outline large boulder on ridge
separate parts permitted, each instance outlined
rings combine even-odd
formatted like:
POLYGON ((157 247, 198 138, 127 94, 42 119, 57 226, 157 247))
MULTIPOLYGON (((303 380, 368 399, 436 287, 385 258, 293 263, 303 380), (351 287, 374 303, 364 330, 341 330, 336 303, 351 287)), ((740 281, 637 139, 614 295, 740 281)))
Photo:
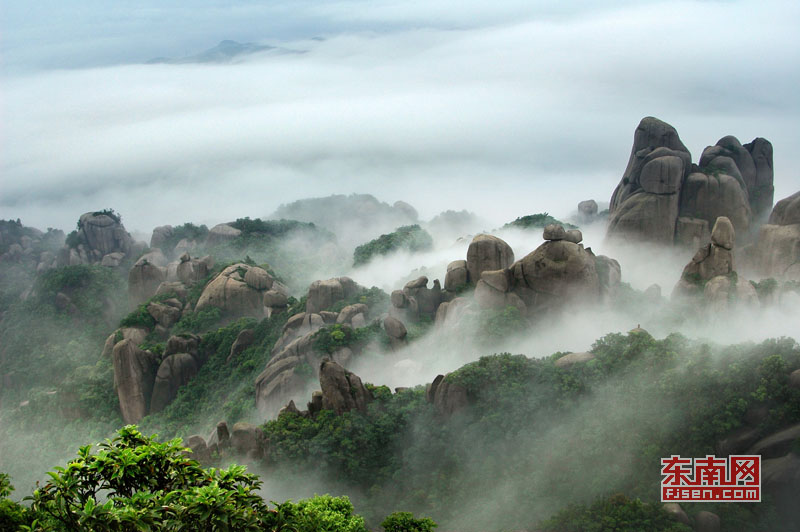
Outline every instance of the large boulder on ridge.
POLYGON ((78 236, 90 252, 95 252, 99 259, 108 254, 115 252, 129 253, 134 242, 130 234, 126 231, 119 218, 110 213, 100 212, 91 212, 81 215, 78 224, 78 236))
POLYGON ((260 290, 245 282, 251 270, 258 270, 260 275, 270 276, 266 271, 260 268, 242 263, 238 263, 227 267, 210 282, 204 289, 196 305, 198 311, 208 307, 216 307, 233 316, 251 316, 259 318, 264 316, 264 290, 260 290))
POLYGON ((358 376, 346 370, 336 362, 325 359, 320 366, 319 379, 322 392, 322 405, 323 409, 331 410, 340 415, 345 412, 355 410, 366 413, 367 405, 372 399, 372 395, 358 376))
POLYGON ((338 302, 349 298, 356 294, 360 288, 358 284, 348 277, 341 277, 325 280, 319 280, 315 281, 310 285, 307 298, 306 309, 306 313, 310 314, 319 312, 328 309, 338 302))
POLYGON ((480 234, 475 236, 470 244, 467 252, 466 265, 470 282, 476 283, 480 280, 482 272, 488 270, 499 270, 509 268, 514 261, 514 254, 512 248, 503 240, 494 236, 485 234, 480 234))
POLYGON ((513 290, 527 306, 528 311, 536 313, 560 307, 571 301, 594 302, 598 301, 601 295, 601 286, 594 255, 584 249, 582 245, 563 240, 545 242, 532 252, 513 264, 510 271, 513 278, 513 290))

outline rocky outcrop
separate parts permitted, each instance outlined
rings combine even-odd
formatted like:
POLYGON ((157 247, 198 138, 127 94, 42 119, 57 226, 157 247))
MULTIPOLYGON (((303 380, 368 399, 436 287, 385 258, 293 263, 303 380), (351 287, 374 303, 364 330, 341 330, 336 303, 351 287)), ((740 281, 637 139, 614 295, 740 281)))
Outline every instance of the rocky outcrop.
MULTIPOLYGON (((535 250, 518 261, 511 268, 513 290, 525 305, 529 313, 537 313, 561 307, 570 302, 580 301, 584 303, 599 301, 601 296, 601 284, 597 269, 595 256, 581 245, 565 240, 548 240, 535 250)), ((610 273, 607 277, 607 282, 613 282, 610 273)), ((550 236, 555 233, 551 229, 550 236)))
POLYGON ((577 353, 570 353, 561 357, 555 361, 554 366, 564 369, 580 364, 588 362, 596 358, 594 354, 589 352, 581 352, 577 353))
POLYGON ((251 280, 255 274, 260 278, 264 276, 271 278, 267 272, 260 268, 242 263, 237 263, 226 268, 219 274, 206 286, 197 302, 196 309, 198 311, 208 307, 217 307, 232 316, 250 316, 261 318, 265 316, 264 299, 265 288, 260 289, 253 286, 255 282, 247 283, 246 278, 250 275, 251 280), (255 273, 250 273, 253 269, 255 273))
POLYGON ((86 247, 88 252, 94 258, 93 262, 99 262, 105 255, 115 252, 129 253, 134 242, 131 236, 125 229, 118 217, 109 214, 94 212, 96 213, 86 213, 81 216, 78 223, 78 237, 86 247))
POLYGON ((145 257, 141 257, 134 265, 129 272, 128 279, 128 287, 130 302, 135 305, 143 303, 153 296, 160 285, 166 278, 166 270, 154 263, 152 263, 145 257))
POLYGON ((683 182, 691 163, 691 155, 680 139, 677 132, 672 126, 653 117, 647 117, 642 120, 635 131, 632 151, 622 179, 611 197, 608 236, 631 241, 649 241, 659 243, 672 243, 679 210, 680 195, 683 182))
POLYGON ((253 329, 243 329, 237 336, 231 347, 229 354, 226 360, 226 363, 230 363, 246 349, 252 345, 255 340, 255 334, 253 329))
POLYGON ((752 283, 744 279, 740 279, 735 270, 734 261, 735 231, 731 222, 726 217, 719 217, 716 222, 712 231, 710 243, 701 247, 684 269, 681 278, 674 288, 672 295, 673 300, 684 300, 696 307, 696 302, 701 302, 704 307, 717 313, 725 312, 735 305, 754 307, 759 305, 759 298, 752 283))
POLYGON ((122 417, 125 423, 130 424, 138 423, 148 412, 158 365, 157 359, 151 352, 141 350, 130 340, 123 340, 115 345, 112 354, 114 373, 114 386, 118 395, 122 417))
POLYGON ((767 140, 759 138, 744 146, 733 136, 724 137, 715 145, 705 149, 698 165, 691 164, 691 156, 672 126, 652 117, 647 117, 641 121, 634 135, 634 143, 626 170, 611 199, 608 237, 635 242, 643 241, 664 244, 679 243, 694 247, 706 243, 707 230, 719 216, 727 217, 741 235, 747 234, 753 219, 761 217, 772 205, 772 146, 767 140))
POLYGON ((403 322, 398 319, 388 315, 384 320, 383 325, 386 333, 390 340, 393 349, 398 349, 406 344, 407 330, 403 322))
POLYGON ((445 278, 444 289, 450 292, 456 293, 461 291, 469 282, 469 274, 466 260, 457 260, 448 264, 445 278))
POLYGON ((356 294, 360 288, 358 284, 348 277, 340 277, 331 279, 314 281, 309 288, 306 307, 306 313, 313 314, 328 309, 338 302, 349 298, 356 294))
POLYGON ((757 241, 748 251, 748 267, 758 275, 765 278, 800 281, 800 191, 776 203, 767 224, 761 226, 757 241))
POLYGON ((426 400, 433 405, 435 409, 440 415, 449 416, 467 407, 469 402, 466 388, 459 384, 455 383, 448 373, 447 375, 438 375, 426 389, 426 400))
POLYGON ((598 213, 598 205, 596 201, 592 199, 578 202, 578 216, 581 222, 586 223, 593 222, 598 213))
POLYGON ((494 236, 485 234, 480 234, 474 237, 468 248, 466 260, 466 264, 469 282, 475 284, 480 280, 482 272, 488 270, 499 270, 507 268, 514 262, 514 253, 510 246, 503 240, 494 236))
POLYGON ((198 373, 199 365, 193 356, 188 353, 176 353, 165 357, 158 368, 154 383, 150 405, 149 413, 161 412, 175 397, 180 387, 185 385, 198 373))
POLYGON ((673 291, 673 296, 692 296, 703 290, 705 284, 713 278, 720 276, 727 276, 734 272, 734 262, 733 249, 735 234, 731 221, 724 217, 719 217, 716 222, 712 232, 711 243, 700 248, 684 269, 680 280, 673 291))
POLYGON ((417 322, 422 316, 433 319, 439 306, 444 298, 438 279, 434 280, 432 289, 427 287, 428 279, 425 275, 407 283, 401 291, 394 291, 391 295, 392 307, 389 314, 402 321, 409 322, 417 322))
POLYGON ((372 395, 363 384, 358 376, 346 370, 340 365, 333 361, 327 359, 322 361, 319 372, 319 378, 322 395, 322 408, 333 411, 338 415, 348 411, 355 410, 366 413, 367 405, 372 399, 372 395))
POLYGON ((210 229, 206 242, 208 246, 213 246, 229 242, 237 238, 241 233, 241 231, 227 224, 219 224, 210 229))

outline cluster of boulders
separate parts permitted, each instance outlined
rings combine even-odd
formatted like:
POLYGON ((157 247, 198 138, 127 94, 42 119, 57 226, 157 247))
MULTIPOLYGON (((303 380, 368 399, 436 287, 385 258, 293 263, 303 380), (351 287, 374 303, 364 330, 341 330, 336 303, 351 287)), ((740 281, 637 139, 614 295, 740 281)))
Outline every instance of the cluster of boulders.
MULTIPOLYGON (((347 370, 343 366, 328 358, 324 358, 320 361, 318 371, 320 389, 312 393, 306 409, 301 411, 296 406, 294 400, 290 400, 278 413, 279 417, 286 414, 313 418, 323 410, 332 411, 338 415, 351 411, 366 412, 367 406, 373 399, 372 394, 357 375, 347 370)), ((192 457, 202 463, 206 463, 231 456, 244 457, 254 461, 258 460, 262 462, 269 457, 269 442, 260 428, 250 423, 240 422, 234 424, 231 431, 225 421, 218 423, 207 439, 197 434, 186 439, 186 445, 192 452, 192 457)))
POLYGON ((560 308, 569 303, 591 304, 610 297, 619 286, 621 275, 619 263, 615 260, 604 256, 595 256, 589 248, 584 248, 580 230, 566 230, 560 225, 548 225, 543 232, 544 243, 523 258, 502 269, 482 271, 476 286, 475 298, 479 305, 490 308, 500 308, 508 306, 517 306, 523 315, 534 316, 560 308))
POLYGON ((270 360, 256 380, 256 405, 267 416, 289 400, 303 393, 307 385, 310 376, 318 373, 322 359, 326 357, 345 367, 355 354, 352 348, 347 346, 341 347, 331 354, 321 353, 314 347, 314 335, 324 327, 337 325, 343 328, 357 329, 366 326, 371 318, 371 310, 366 303, 357 303, 345 306, 337 313, 329 310, 337 303, 351 299, 364 289, 347 276, 314 282, 310 285, 307 295, 305 311, 294 315, 285 324, 281 337, 272 349, 270 360))
POLYGON ((347 370, 343 366, 325 357, 320 363, 319 372, 320 389, 311 393, 311 401, 307 403, 307 409, 300 411, 292 400, 279 411, 279 416, 288 413, 305 417, 315 417, 321 410, 329 410, 339 415, 351 411, 366 413, 368 403, 373 400, 372 394, 357 375, 347 370))
POLYGON ((85 264, 99 264, 109 267, 119 267, 125 259, 132 260, 141 254, 148 246, 143 242, 136 242, 126 230, 120 219, 114 212, 87 212, 79 218, 78 227, 73 240, 69 237, 66 244, 58 253, 56 259, 57 266, 63 266, 85 264))
POLYGON ((146 337, 146 331, 136 328, 125 328, 115 333, 108 339, 103 353, 107 355, 109 343, 114 343, 110 353, 114 370, 114 387, 118 395, 122 417, 126 423, 136 423, 148 414, 161 411, 174 399, 180 387, 188 383, 196 374, 206 360, 199 348, 200 338, 194 335, 173 336, 168 339, 162 357, 139 347, 146 337))
POLYGON ((747 248, 745 255, 747 259, 746 267, 762 278, 774 278, 779 280, 800 281, 800 191, 776 203, 767 223, 761 226, 756 242, 747 248))
POLYGON ((24 227, 20 221, 0 220, 0 250, 4 250, 0 255, 0 262, 21 263, 27 268, 35 269, 38 273, 55 267, 57 263, 56 251, 63 243, 65 237, 63 231, 50 229, 46 233, 32 227, 24 227))
POLYGON ((513 250, 506 242, 496 236, 481 234, 474 237, 468 248, 466 260, 453 261, 448 265, 443 290, 437 280, 428 288, 428 278, 423 276, 406 284, 403 289, 394 291, 391 296, 392 307, 384 324, 393 346, 401 345, 406 333, 404 323, 415 322, 424 314, 438 325, 447 326, 457 323, 465 316, 473 313, 476 305, 480 308, 499 309, 515 306, 523 316, 532 317, 561 308, 572 302, 590 304, 605 301, 612 297, 618 288, 621 280, 620 264, 615 260, 604 256, 597 256, 582 244, 582 232, 576 229, 566 230, 560 225, 548 225, 543 232, 544 243, 528 255, 515 262, 513 250), (464 289, 474 287, 474 301, 461 295, 464 289))
POLYGON ((673 299, 685 298, 693 301, 702 300, 706 307, 719 311, 727 310, 731 304, 758 305, 758 297, 753 284, 743 279, 739 279, 735 269, 734 258, 735 231, 732 223, 727 217, 719 217, 714 224, 710 243, 701 247, 684 269, 680 279, 673 291, 673 299))
POLYGON ((158 292, 163 283, 171 284, 174 290, 182 291, 188 289, 196 283, 206 278, 214 264, 213 258, 209 256, 201 258, 191 257, 187 252, 180 256, 178 260, 169 263, 160 249, 155 248, 140 257, 132 267, 128 275, 128 285, 129 297, 132 304, 139 304, 149 299, 158 292))
POLYGON ((722 137, 715 146, 706 147, 700 159, 699 166, 691 162, 691 155, 672 126, 653 117, 642 119, 635 132, 632 151, 622 179, 611 197, 608 231, 609 237, 638 242, 643 241, 664 244, 679 243, 694 247, 707 242, 710 228, 718 217, 726 216, 740 235, 747 235, 752 223, 762 218, 772 206, 773 190, 772 145, 762 137, 743 145, 733 136, 722 137))
POLYGON ((192 458, 205 465, 210 463, 222 461, 226 458, 234 456, 238 459, 244 458, 254 462, 258 461, 262 462, 268 458, 269 444, 262 430, 255 425, 245 422, 237 422, 231 428, 226 421, 220 421, 207 438, 196 434, 185 439, 184 444, 190 449, 192 458))

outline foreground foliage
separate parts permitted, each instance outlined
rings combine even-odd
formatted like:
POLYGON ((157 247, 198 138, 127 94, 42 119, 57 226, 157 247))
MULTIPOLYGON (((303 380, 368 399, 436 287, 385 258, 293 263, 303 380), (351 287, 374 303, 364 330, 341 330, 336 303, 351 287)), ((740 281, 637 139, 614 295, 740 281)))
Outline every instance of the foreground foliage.
MULTIPOLYGON (((119 430, 115 438, 100 444, 94 453, 91 446, 80 447, 77 458, 49 473, 50 481, 33 492, 30 510, 6 499, 12 488, 6 475, 0 473, 0 530, 68 531, 85 530, 114 532, 151 530, 168 531, 221 531, 367 532, 364 518, 354 512, 354 507, 347 497, 317 496, 296 502, 286 501, 271 509, 257 493, 262 483, 256 476, 246 473, 245 467, 233 465, 226 469, 205 469, 188 457, 180 439, 163 442, 142 435, 134 425, 119 430)), ((428 532, 437 525, 429 519, 414 519, 412 514, 396 514, 385 518, 386 531, 428 532), (412 528, 397 528, 404 523, 412 528)))

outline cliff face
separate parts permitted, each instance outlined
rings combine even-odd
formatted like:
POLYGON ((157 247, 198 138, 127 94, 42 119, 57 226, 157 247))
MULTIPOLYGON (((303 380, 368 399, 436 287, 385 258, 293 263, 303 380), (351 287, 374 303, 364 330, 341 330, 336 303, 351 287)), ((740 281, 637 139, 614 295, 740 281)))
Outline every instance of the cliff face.
POLYGON ((743 146, 734 136, 726 136, 704 150, 698 165, 691 162, 691 156, 674 127, 653 117, 646 117, 641 121, 634 134, 634 142, 627 167, 611 198, 608 236, 628 241, 667 244, 678 243, 693 247, 708 242, 710 230, 717 218, 723 216, 729 218, 739 235, 748 235, 754 222, 762 219, 772 206, 773 190, 772 146, 766 139, 758 138, 743 146))

